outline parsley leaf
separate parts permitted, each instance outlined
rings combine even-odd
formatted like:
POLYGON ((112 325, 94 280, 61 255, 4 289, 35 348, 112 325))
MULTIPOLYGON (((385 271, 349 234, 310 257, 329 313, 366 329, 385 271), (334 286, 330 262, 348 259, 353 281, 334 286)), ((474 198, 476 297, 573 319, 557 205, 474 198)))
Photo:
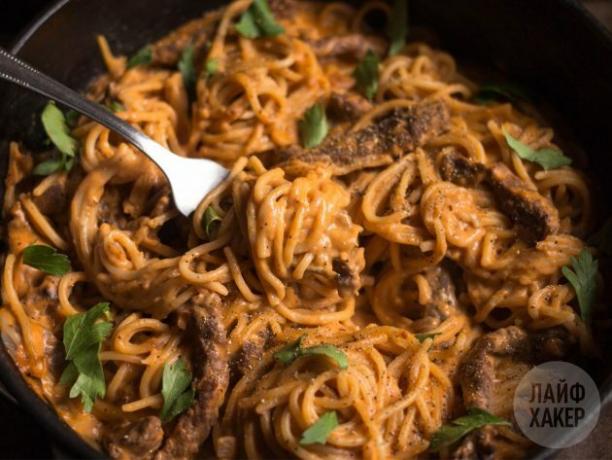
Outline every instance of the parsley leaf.
POLYGON ((436 332, 432 332, 434 333, 426 333, 414 334, 418 341, 422 343, 427 339, 430 338, 434 339, 437 336, 441 334, 442 333, 436 332))
POLYGON ((34 175, 43 176, 47 176, 49 175, 65 169, 72 169, 67 167, 67 163, 65 158, 57 158, 55 159, 50 159, 42 162, 35 166, 31 173, 34 175))
POLYGON ((121 103, 121 102, 113 100, 108 104, 108 107, 113 113, 122 112, 126 110, 125 106, 121 103))
POLYGON ((598 263, 587 249, 583 249, 577 257, 571 257, 571 263, 573 270, 568 266, 562 267, 562 273, 569 281, 573 287, 577 296, 582 318, 585 324, 590 324, 591 316, 591 309, 595 300, 597 284, 598 263))
POLYGON ((379 72, 378 68, 379 64, 379 60, 376 54, 372 50, 368 50, 365 56, 355 69, 353 75, 355 79, 358 90, 371 101, 378 91, 379 81, 379 72))
POLYGON ((305 336, 302 336, 296 341, 292 343, 275 353, 274 358, 278 361, 284 364, 289 364, 299 357, 306 356, 326 356, 331 359, 342 369, 348 368, 348 359, 345 353, 333 345, 325 344, 318 345, 306 348, 301 347, 305 336))
POLYGON ((490 102, 503 101, 509 101, 515 103, 529 100, 529 98, 525 91, 519 86, 509 83, 503 83, 501 84, 486 84, 481 86, 473 99, 477 104, 483 105, 490 102))
POLYGON ((69 131, 66 119, 63 113, 53 102, 49 102, 45 107, 41 115, 42 124, 48 137, 59 151, 65 155, 73 158, 77 152, 78 143, 75 139, 71 137, 69 131))
POLYGON ((101 344, 97 344, 85 350, 75 357, 73 363, 79 375, 73 384, 69 393, 69 398, 76 398, 80 396, 85 412, 91 412, 94 403, 97 398, 103 398, 106 390, 104 373, 99 359, 99 355, 101 344))
POLYGON ((506 425, 511 426, 510 422, 504 419, 493 415, 484 410, 477 408, 471 408, 466 415, 456 419, 449 424, 444 425, 435 432, 431 439, 430 446, 430 450, 434 452, 438 451, 443 447, 453 444, 458 441, 473 430, 489 425, 506 425))
POLYGON ((219 62, 217 59, 211 58, 206 61, 205 64, 201 77, 202 78, 206 79, 213 75, 218 71, 219 67, 219 62))
POLYGON ((71 360, 83 350, 101 342, 110 332, 113 325, 109 322, 97 322, 98 318, 106 314, 109 310, 109 302, 102 302, 97 304, 86 312, 68 317, 64 324, 64 334, 63 341, 66 353, 66 359, 71 360))
POLYGON ((147 65, 151 63, 153 58, 153 49, 151 45, 146 45, 139 50, 128 60, 127 65, 128 69, 141 65, 147 65))
POLYGON ((572 164, 572 160, 564 155, 560 150, 551 148, 544 148, 537 151, 519 141, 506 132, 504 134, 507 143, 510 148, 517 153, 520 158, 533 162, 536 162, 546 170, 553 169, 572 164))
POLYGON ((608 218, 601 228, 593 235, 589 239, 589 243, 597 248, 607 255, 612 257, 612 218, 608 218))
POLYGON ((337 415, 335 411, 329 411, 322 415, 316 422, 303 432, 299 445, 321 444, 325 444, 327 439, 331 433, 338 425, 337 415))
POLYGON ((389 20, 387 34, 390 40, 389 55, 391 56, 397 54, 406 45, 406 36, 408 32, 408 27, 407 18, 408 14, 407 9, 407 0, 394 0, 393 6, 389 20))
POLYGON ((195 49, 193 45, 188 45, 183 51, 178 64, 178 68, 181 73, 184 85, 190 101, 195 99, 196 81, 197 80, 195 68, 195 49))
POLYGON ((274 358, 278 361, 284 364, 289 364, 293 361, 298 358, 303 340, 305 336, 301 336, 298 340, 284 347, 280 350, 274 354, 274 358))
POLYGON ((25 264, 51 275, 62 276, 71 270, 71 265, 69 259, 66 255, 57 252, 55 248, 45 245, 29 245, 23 252, 23 261, 25 264))
POLYGON ((45 176, 63 170, 69 171, 72 167, 78 147, 78 142, 70 135, 69 126, 73 126, 78 118, 78 114, 74 111, 69 111, 65 114, 56 106, 54 102, 49 102, 42 111, 41 115, 41 119, 45 132, 60 154, 60 157, 47 160, 37 165, 32 171, 34 175, 41 175, 45 176))
POLYGON ((202 222, 204 230, 208 237, 210 241, 214 236, 222 219, 213 206, 208 206, 203 216, 202 222))
POLYGON ((254 0, 248 9, 242 15, 239 22, 235 26, 236 30, 244 37, 251 39, 262 37, 274 37, 284 33, 284 29, 281 25, 277 23, 269 6, 267 0, 254 0))
POLYGON ((66 111, 64 115, 67 125, 71 128, 73 128, 76 124, 80 115, 79 113, 72 109, 66 111))
POLYGON ((109 312, 109 305, 106 301, 97 304, 86 312, 71 316, 65 320, 63 331, 63 341, 66 354, 66 358, 69 362, 60 379, 60 383, 66 385, 73 383, 69 395, 73 399, 80 395, 85 411, 90 412, 96 399, 104 396, 106 391, 104 374, 99 358, 102 341, 111 333, 112 323, 105 321, 97 321, 109 312))
POLYGON ((172 364, 165 363, 164 367, 162 381, 162 394, 164 401, 160 416, 163 422, 168 422, 185 410, 192 404, 194 397, 194 391, 191 386, 192 378, 191 372, 187 368, 183 360, 180 358, 172 364))
POLYGON ((299 129, 303 147, 310 148, 317 146, 324 140, 328 133, 329 127, 324 107, 320 104, 316 104, 306 111, 303 118, 299 123, 299 129))

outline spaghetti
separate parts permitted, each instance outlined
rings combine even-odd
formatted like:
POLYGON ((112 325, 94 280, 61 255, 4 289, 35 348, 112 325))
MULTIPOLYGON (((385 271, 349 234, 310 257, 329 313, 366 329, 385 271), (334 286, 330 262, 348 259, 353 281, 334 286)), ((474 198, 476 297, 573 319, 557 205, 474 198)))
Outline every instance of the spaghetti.
MULTIPOLYGON (((114 56, 103 36, 98 41, 108 72, 94 83, 87 95, 95 101, 121 103, 117 115, 178 155, 216 159, 232 170, 227 179, 199 205, 190 223, 173 208, 164 176, 148 159, 103 127, 82 117, 71 132, 82 147, 77 167, 31 181, 34 156, 18 143, 12 143, 4 204, 9 248, 4 265, 0 316, 3 341, 30 385, 92 445, 133 457, 195 456, 200 445, 177 452, 174 437, 205 402, 213 415, 211 439, 216 457, 411 458, 427 451, 432 434, 464 409, 458 383, 460 365, 473 343, 489 331, 517 324, 529 332, 560 328, 586 351, 590 349, 590 334, 571 302, 576 294, 562 277, 561 268, 582 250, 590 221, 591 198, 583 174, 569 166, 545 171, 516 154, 505 141, 505 132, 534 149, 553 146, 553 132, 509 103, 481 105, 471 102, 478 87, 458 73, 452 56, 421 43, 410 43, 394 56, 379 55, 378 89, 365 109, 333 124, 329 143, 301 156, 300 168, 291 168, 291 150, 300 144, 298 124, 310 107, 337 97, 357 97, 353 72, 363 55, 352 43, 386 43, 368 23, 371 14, 391 15, 389 5, 375 0, 357 9, 344 3, 269 2, 285 33, 255 40, 239 35, 234 25, 252 2, 238 0, 179 29, 154 46, 153 63, 128 68, 127 58, 114 56), (196 402, 175 424, 166 424, 156 445, 143 451, 120 451, 107 434, 160 415, 164 366, 183 356, 197 377, 197 367, 220 361, 230 383, 216 401, 196 384, 196 402), (99 352, 107 391, 88 414, 59 379, 65 365, 61 340, 64 321, 103 300, 111 302, 112 331, 99 352), (521 226, 500 202, 493 179, 472 182, 444 169, 455 154, 475 171, 489 171, 501 164, 518 185, 546 202, 558 217, 558 226, 536 242, 524 238, 521 226), (197 65, 216 62, 216 72, 198 78, 192 102, 180 73, 161 57, 168 42, 178 49, 197 44, 197 65), (70 255, 74 270, 62 276, 50 276, 23 263, 23 249, 35 243, 49 245, 70 255), (311 355, 283 365, 274 354, 302 336, 304 346, 332 345, 345 354, 349 364, 344 370, 325 357, 311 355), (203 309, 223 340, 199 354, 190 332, 194 310, 203 309), (359 169, 335 168, 336 155, 350 136, 374 142, 356 146, 377 158, 359 169), (324 443, 303 445, 299 436, 327 411, 336 411, 339 423, 324 443), (390 145, 375 142, 383 127, 406 129, 410 132, 390 145), (434 131, 426 131, 433 120, 418 115, 428 103, 445 114, 434 131), (212 231, 202 225, 208 211, 219 218, 212 231), (275 161, 270 152, 284 152, 285 163, 275 161), (326 162, 318 161, 316 153, 325 148, 326 162)), ((510 429, 514 444, 521 437, 510 429)))

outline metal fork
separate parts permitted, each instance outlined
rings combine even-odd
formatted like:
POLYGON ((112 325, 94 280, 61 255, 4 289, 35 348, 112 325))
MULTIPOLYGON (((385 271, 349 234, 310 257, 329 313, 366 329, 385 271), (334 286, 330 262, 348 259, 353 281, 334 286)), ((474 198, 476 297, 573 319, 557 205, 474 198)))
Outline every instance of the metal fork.
POLYGON ((122 137, 146 155, 159 167, 166 177, 171 187, 174 203, 181 214, 188 216, 195 210, 203 198, 222 181, 228 176, 228 170, 212 160, 187 158, 176 155, 113 114, 101 106, 88 100, 76 92, 48 76, 43 74, 0 47, 0 78, 31 90, 72 109, 105 126, 122 137))

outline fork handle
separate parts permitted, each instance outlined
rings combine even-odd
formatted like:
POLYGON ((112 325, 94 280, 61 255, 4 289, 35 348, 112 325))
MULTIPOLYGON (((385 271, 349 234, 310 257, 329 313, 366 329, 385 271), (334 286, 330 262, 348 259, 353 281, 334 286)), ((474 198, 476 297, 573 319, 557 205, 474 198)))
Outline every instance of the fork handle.
POLYGON ((141 133, 136 129, 101 106, 88 100, 76 92, 50 77, 40 72, 0 47, 0 78, 42 95, 74 110, 107 127, 111 130, 119 134, 126 140, 144 153, 164 171, 172 160, 173 155, 166 151, 157 143, 141 133))

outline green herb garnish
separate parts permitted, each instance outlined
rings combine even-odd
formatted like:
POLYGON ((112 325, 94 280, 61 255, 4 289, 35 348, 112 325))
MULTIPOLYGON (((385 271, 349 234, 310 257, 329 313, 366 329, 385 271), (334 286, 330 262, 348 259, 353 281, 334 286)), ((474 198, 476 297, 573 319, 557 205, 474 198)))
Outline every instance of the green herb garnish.
POLYGON ((596 296, 598 263, 587 249, 583 249, 578 256, 571 258, 571 269, 568 265, 562 268, 562 273, 569 281, 575 290, 579 305, 582 319, 586 325, 590 324, 591 318, 591 310, 596 296))
POLYGON ((439 451, 442 447, 454 444, 472 431, 487 425, 504 425, 511 426, 510 422, 502 418, 493 415, 484 410, 477 408, 471 408, 465 416, 457 418, 449 424, 443 426, 432 436, 429 449, 434 452, 439 451))
POLYGON ((299 123, 299 129, 303 146, 307 148, 311 148, 317 146, 324 140, 328 133, 329 129, 329 125, 326 117, 325 108, 320 104, 316 104, 306 111, 303 118, 299 123))
POLYGON ((160 416, 163 422, 167 422, 171 420, 176 416, 186 410, 192 403, 194 399, 194 391, 191 385, 192 381, 192 377, 191 373, 187 368, 183 360, 180 358, 170 365, 167 362, 164 366, 162 380, 162 394, 164 401, 160 416))
POLYGON ((305 348, 301 347, 305 336, 302 336, 296 341, 288 345, 274 354, 274 358, 278 361, 286 365, 303 356, 325 356, 331 359, 342 369, 348 368, 348 359, 345 353, 333 345, 323 344, 305 348))
POLYGON ((252 39, 262 37, 274 37, 284 33, 284 29, 281 25, 277 23, 269 6, 267 0, 254 0, 248 9, 242 15, 239 22, 235 26, 238 33, 247 38, 252 39))
POLYGON ((65 117, 66 123, 68 127, 73 128, 76 124, 80 115, 79 113, 72 109, 69 110, 64 113, 65 117))
POLYGON ((210 77, 216 73, 218 71, 219 67, 219 62, 217 59, 211 58, 206 61, 204 67, 201 77, 202 78, 206 79, 210 77))
POLYGON ((151 63, 153 59, 153 49, 151 45, 146 45, 135 53, 128 61, 127 66, 128 69, 141 65, 147 65, 151 63))
POLYGON ((40 163, 33 169, 32 174, 39 176, 47 176, 56 172, 64 170, 70 170, 72 166, 72 162, 68 162, 63 158, 55 158, 44 161, 40 163))
POLYGON ((68 128, 66 118, 63 112, 56 106, 54 102, 49 102, 45 107, 41 115, 41 120, 45 131, 48 137, 59 151, 67 156, 73 157, 77 154, 78 145, 77 141, 71 136, 68 128))
POLYGON ((66 360, 69 362, 60 379, 60 383, 64 385, 72 385, 69 395, 71 399, 80 396, 85 411, 90 412, 96 399, 104 397, 106 391, 104 374, 99 357, 102 342, 111 333, 112 323, 105 321, 98 321, 103 315, 107 315, 109 311, 109 304, 105 302, 96 305, 86 312, 71 316, 65 320, 63 331, 63 341, 66 353, 66 360))
POLYGON ((389 55, 391 56, 397 54, 406 45, 406 36, 408 32, 408 23, 407 0, 394 0, 393 6, 389 20, 387 34, 390 40, 389 55))
POLYGON ((529 100, 529 98, 524 90, 520 87, 516 85, 508 83, 503 84, 486 84, 480 87, 473 99, 477 104, 486 104, 490 102, 505 101, 509 101, 515 103, 529 100))
POLYGON ((184 85, 190 100, 194 100, 195 96, 196 77, 195 64, 195 49, 193 45, 188 45, 183 51, 178 64, 178 68, 181 73, 184 85))
POLYGON ((571 158, 564 155, 560 150, 551 148, 544 148, 539 150, 535 150, 525 144, 524 144, 506 132, 504 132, 505 139, 509 147, 521 158, 538 164, 546 170, 554 169, 571 164, 572 162, 571 158))
MULTIPOLYGON (((78 143, 70 134, 67 119, 63 112, 56 106, 54 102, 49 102, 45 107, 41 115, 41 120, 45 131, 47 135, 60 154, 59 158, 50 159, 39 164, 32 171, 34 175, 48 175, 61 170, 71 170, 78 148, 78 143)), ((71 120, 74 124, 77 114, 75 120, 71 120)))
POLYGON ((23 250, 23 261, 25 264, 51 275, 61 276, 67 273, 71 270, 71 266, 69 258, 65 255, 57 252, 55 248, 45 245, 31 245, 23 250))
POLYGON ((208 206, 203 216, 203 220, 202 224, 205 232, 211 241, 216 233, 218 226, 222 220, 221 216, 217 212, 213 206, 208 206))
POLYGON ((112 100, 108 105, 108 107, 113 113, 122 112, 126 110, 125 106, 121 103, 118 101, 112 100))
POLYGON ((434 333, 426 333, 414 334, 418 341, 422 343, 429 338, 433 339, 437 336, 441 334, 442 333, 436 332, 432 332, 434 333))
POLYGON ((325 444, 330 434, 338 425, 337 415, 335 411, 330 411, 323 414, 316 422, 303 432, 299 445, 321 444, 325 444))
POLYGON ((356 85, 359 91, 363 94, 371 101, 378 91, 379 81, 379 72, 378 68, 379 64, 379 60, 376 54, 369 49, 363 60, 359 63, 354 72, 353 75, 356 81, 356 85))

